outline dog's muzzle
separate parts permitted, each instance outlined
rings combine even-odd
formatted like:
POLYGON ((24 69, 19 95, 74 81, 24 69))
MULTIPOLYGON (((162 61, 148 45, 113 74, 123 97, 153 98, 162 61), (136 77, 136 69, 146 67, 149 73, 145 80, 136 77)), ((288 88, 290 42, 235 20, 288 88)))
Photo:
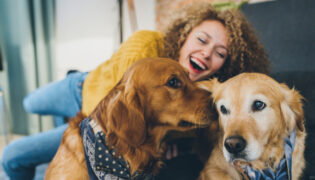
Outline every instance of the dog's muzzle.
POLYGON ((242 137, 237 135, 235 136, 229 136, 229 137, 225 139, 224 144, 225 147, 228 152, 234 155, 238 155, 238 154, 242 153, 242 152, 246 147, 247 143, 245 139, 242 137))

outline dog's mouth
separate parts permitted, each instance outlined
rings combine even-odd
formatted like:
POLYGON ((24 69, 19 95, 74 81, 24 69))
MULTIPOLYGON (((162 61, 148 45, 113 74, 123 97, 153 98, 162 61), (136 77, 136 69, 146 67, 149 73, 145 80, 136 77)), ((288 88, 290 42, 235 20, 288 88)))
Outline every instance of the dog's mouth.
POLYGON ((247 162, 249 161, 247 157, 246 153, 238 153, 236 154, 228 153, 228 162, 233 163, 234 163, 235 160, 237 162, 242 161, 247 162))
POLYGON ((204 128, 209 126, 209 123, 205 124, 199 124, 198 122, 198 124, 186 121, 187 120, 181 120, 178 124, 179 127, 189 128, 190 127, 195 127, 204 128))
POLYGON ((232 161, 233 166, 237 167, 241 167, 250 166, 251 165, 250 162, 244 159, 237 158, 232 161))
POLYGON ((223 148, 224 156, 225 158, 229 163, 233 163, 235 161, 246 161, 248 162, 249 160, 246 152, 244 151, 237 153, 232 153, 228 152, 226 148, 224 146, 223 148))

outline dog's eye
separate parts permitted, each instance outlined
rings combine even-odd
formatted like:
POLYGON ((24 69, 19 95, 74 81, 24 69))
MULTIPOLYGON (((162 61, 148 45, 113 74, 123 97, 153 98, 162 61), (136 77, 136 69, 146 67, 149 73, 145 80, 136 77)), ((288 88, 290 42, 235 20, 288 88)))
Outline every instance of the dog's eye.
POLYGON ((255 111, 259 111, 263 110, 266 106, 267 105, 263 102, 258 100, 255 100, 252 106, 252 110, 255 111))
POLYGON ((224 114, 228 114, 229 112, 224 105, 221 105, 220 108, 221 113, 224 114))
POLYGON ((167 86, 171 87, 172 88, 178 88, 182 86, 182 84, 180 80, 178 78, 174 77, 172 78, 167 82, 167 86))

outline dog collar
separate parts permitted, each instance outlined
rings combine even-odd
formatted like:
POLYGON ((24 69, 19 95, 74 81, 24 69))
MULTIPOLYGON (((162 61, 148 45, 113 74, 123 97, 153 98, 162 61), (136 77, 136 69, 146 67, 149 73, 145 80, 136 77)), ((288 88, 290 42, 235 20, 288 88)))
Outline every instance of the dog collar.
POLYGON ((276 172, 274 172, 269 168, 268 168, 261 170, 256 170, 249 166, 246 166, 242 167, 244 171, 245 175, 247 175, 249 179, 255 180, 259 180, 263 179, 268 180, 291 180, 292 178, 292 154, 294 150, 296 136, 296 132, 295 130, 290 133, 290 135, 285 140, 284 150, 284 154, 277 168, 276 167, 276 172))

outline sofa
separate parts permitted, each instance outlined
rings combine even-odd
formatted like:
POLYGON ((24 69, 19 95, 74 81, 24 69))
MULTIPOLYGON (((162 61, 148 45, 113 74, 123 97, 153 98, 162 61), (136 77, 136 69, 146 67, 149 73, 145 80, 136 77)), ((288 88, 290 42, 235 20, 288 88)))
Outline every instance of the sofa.
POLYGON ((293 87, 301 93, 305 99, 304 102, 304 109, 307 134, 305 155, 306 163, 306 169, 302 179, 315 179, 315 150, 315 122, 315 113, 312 112, 315 108, 315 0, 277 0, 261 3, 251 4, 247 4, 242 7, 242 10, 244 14, 249 20, 253 26, 268 55, 271 65, 271 76, 280 82, 286 83, 289 87, 293 88, 293 87))

